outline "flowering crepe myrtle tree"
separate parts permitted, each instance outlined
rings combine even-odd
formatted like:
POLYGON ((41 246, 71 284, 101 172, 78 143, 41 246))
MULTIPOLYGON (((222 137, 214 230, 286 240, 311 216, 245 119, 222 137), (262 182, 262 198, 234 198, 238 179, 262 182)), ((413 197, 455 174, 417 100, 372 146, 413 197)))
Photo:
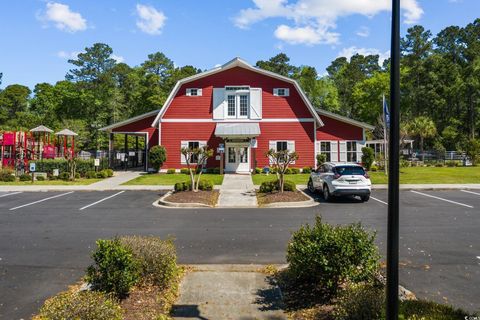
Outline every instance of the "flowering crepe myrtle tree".
POLYGON ((298 159, 298 154, 295 152, 290 152, 287 150, 275 151, 274 149, 270 149, 266 154, 275 169, 279 184, 278 188, 280 192, 284 192, 285 173, 291 163, 298 159))
POLYGON ((213 156, 213 150, 208 148, 207 144, 206 146, 198 148, 181 148, 181 153, 185 158, 186 163, 189 170, 192 191, 198 192, 198 189, 201 175, 206 164, 208 159, 213 156))

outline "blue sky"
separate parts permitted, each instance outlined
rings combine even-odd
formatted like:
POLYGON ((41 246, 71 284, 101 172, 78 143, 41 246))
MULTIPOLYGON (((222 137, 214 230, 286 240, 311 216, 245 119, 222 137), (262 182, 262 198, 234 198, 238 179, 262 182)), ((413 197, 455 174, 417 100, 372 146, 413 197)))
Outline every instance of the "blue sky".
MULTIPOLYGON (((203 69, 208 69, 239 56, 254 64, 259 58, 263 60, 284 51, 295 65, 313 65, 322 75, 331 61, 340 55, 350 55, 356 52, 366 53, 377 52, 384 56, 388 55, 390 17, 389 0, 164 0, 50 0, 0 0, 0 28, 1 32, 0 71, 4 73, 2 87, 16 82, 31 87, 40 82, 54 83, 63 79, 70 66, 66 60, 96 42, 104 42, 111 46, 117 59, 132 65, 138 65, 145 60, 148 54, 158 51, 163 52, 179 66, 190 64, 203 69)), ((402 0, 403 8, 402 27, 404 31, 416 22, 436 33, 450 24, 463 26, 480 16, 480 0, 402 0)))

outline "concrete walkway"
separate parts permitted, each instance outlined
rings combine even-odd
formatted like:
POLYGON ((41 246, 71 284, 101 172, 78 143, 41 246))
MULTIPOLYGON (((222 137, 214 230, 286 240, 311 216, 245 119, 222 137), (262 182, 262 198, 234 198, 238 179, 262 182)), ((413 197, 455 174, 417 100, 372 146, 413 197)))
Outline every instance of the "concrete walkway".
POLYGON ((225 174, 222 185, 220 187, 220 194, 218 203, 216 207, 227 208, 240 208, 257 207, 257 201, 256 197, 255 190, 252 179, 250 175, 232 174, 225 174))
POLYGON ((280 320, 287 319, 282 309, 282 297, 280 289, 270 281, 267 275, 259 271, 263 266, 247 265, 205 265, 194 267, 194 271, 187 274, 180 285, 180 296, 177 302, 173 305, 172 314, 173 318, 179 320, 196 319, 249 320, 259 319, 280 320))
POLYGON ((141 172, 139 171, 116 171, 113 177, 106 179, 101 180, 88 186, 89 187, 95 190, 110 190, 121 185, 126 182, 136 178, 140 176, 141 172))

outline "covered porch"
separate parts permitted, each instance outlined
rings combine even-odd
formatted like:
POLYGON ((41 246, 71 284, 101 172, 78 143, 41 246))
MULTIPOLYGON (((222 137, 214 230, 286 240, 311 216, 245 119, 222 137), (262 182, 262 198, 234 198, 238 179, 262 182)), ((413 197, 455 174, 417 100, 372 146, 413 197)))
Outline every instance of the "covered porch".
POLYGON ((256 166, 256 153, 257 143, 256 139, 260 134, 260 128, 259 123, 217 123, 215 130, 215 136, 223 139, 223 143, 220 145, 218 150, 221 158, 221 166, 223 166, 225 172, 230 173, 249 174, 256 166))
POLYGON ((118 170, 127 170, 136 169, 146 171, 148 170, 148 132, 109 132, 109 144, 108 155, 109 167, 118 170))

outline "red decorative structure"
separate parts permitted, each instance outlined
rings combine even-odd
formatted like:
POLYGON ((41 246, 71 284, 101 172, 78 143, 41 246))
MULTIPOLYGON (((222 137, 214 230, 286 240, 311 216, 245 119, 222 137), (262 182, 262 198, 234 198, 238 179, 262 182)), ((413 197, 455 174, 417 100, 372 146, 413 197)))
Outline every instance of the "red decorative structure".
POLYGON ((55 158, 55 148, 53 144, 52 145, 50 139, 50 135, 54 131, 42 125, 30 130, 34 137, 35 138, 36 150, 35 160, 50 159, 55 158))
POLYGON ((13 131, 9 132, 5 132, 0 134, 0 166, 3 167, 19 168, 22 169, 26 168, 29 160, 33 158, 34 154, 35 141, 32 136, 29 132, 13 131))

